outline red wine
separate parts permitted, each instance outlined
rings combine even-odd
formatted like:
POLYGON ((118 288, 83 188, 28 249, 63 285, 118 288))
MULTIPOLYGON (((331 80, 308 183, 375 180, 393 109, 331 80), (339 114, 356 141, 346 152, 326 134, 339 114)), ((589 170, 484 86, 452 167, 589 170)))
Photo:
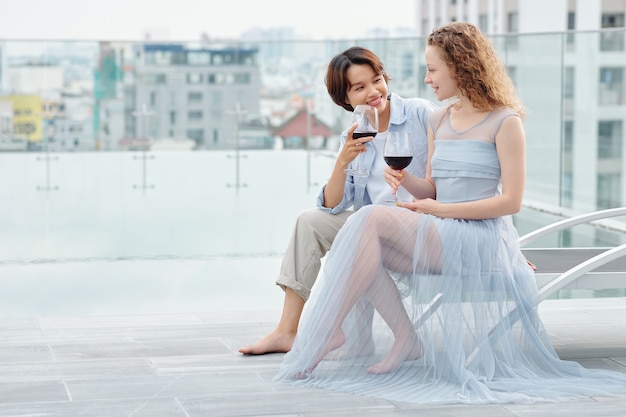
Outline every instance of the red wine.
POLYGON ((412 156, 385 156, 384 159, 387 164, 394 170, 401 170, 405 168, 410 164, 412 160, 412 156))
POLYGON ((377 132, 371 131, 373 132, 353 132, 352 137, 353 135, 353 139, 356 139, 364 137, 370 137, 376 136, 377 132))

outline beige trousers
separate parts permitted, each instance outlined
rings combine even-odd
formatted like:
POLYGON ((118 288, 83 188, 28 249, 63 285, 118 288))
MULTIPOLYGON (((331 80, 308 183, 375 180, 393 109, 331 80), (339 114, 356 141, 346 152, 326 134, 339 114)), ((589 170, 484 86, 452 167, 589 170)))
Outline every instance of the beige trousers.
POLYGON ((275 283, 283 288, 288 287, 292 289, 306 302, 310 294, 312 287, 318 276, 321 266, 321 260, 329 250, 339 230, 354 211, 345 211, 338 214, 331 214, 319 209, 315 208, 303 212, 299 215, 283 258, 280 274, 275 283))

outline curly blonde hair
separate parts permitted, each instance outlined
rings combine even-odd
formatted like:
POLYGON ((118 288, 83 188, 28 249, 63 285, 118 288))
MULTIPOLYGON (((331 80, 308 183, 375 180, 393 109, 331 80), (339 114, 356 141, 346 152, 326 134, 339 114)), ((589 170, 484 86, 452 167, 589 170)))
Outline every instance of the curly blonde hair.
POLYGON ((427 45, 439 47, 442 52, 442 57, 449 67, 452 76, 457 82, 458 87, 477 109, 484 111, 490 111, 505 107, 509 107, 515 110, 522 118, 525 114, 525 110, 521 101, 517 96, 514 85, 503 63, 497 55, 489 39, 476 27, 468 23, 458 22, 453 22, 440 27, 433 30, 427 39, 427 45))

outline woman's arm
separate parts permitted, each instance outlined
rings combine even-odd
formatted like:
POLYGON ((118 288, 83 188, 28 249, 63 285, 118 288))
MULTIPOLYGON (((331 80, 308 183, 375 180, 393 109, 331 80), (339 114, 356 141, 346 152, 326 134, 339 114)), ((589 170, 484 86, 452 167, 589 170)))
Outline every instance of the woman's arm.
POLYGON ((353 160, 366 148, 363 144, 374 138, 360 138, 358 141, 352 138, 352 134, 358 124, 353 124, 347 131, 346 139, 338 155, 331 175, 324 189, 324 207, 333 208, 343 200, 345 185, 347 177, 345 171, 353 160), (360 144, 358 147, 354 145, 358 142, 360 144))
POLYGON ((406 170, 397 171, 389 167, 385 167, 384 174, 385 180, 391 187, 394 194, 400 185, 404 187, 414 198, 423 199, 436 197, 434 182, 431 177, 431 171, 430 162, 434 149, 434 134, 429 125, 428 130, 428 153, 425 178, 424 179, 414 176, 406 170))

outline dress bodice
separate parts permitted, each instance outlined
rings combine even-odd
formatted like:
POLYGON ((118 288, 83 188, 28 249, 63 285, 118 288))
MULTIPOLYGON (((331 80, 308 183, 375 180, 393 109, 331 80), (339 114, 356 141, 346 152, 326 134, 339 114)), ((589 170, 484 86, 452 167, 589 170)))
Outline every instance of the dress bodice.
POLYGON ((437 193, 437 200, 444 203, 471 201, 487 198, 500 194, 499 186, 500 182, 500 166, 496 150, 495 144, 477 140, 436 140, 434 152, 431 163, 432 170, 431 175, 435 181, 437 193))
POLYGON ((488 198, 500 194, 500 180, 501 170, 496 148, 495 138, 503 121, 508 117, 517 115, 514 111, 508 108, 488 113, 483 120, 471 127, 462 131, 457 131, 451 126, 449 107, 435 111, 430 121, 436 137, 434 144, 435 148, 431 163, 431 175, 436 184, 437 200, 444 203, 471 201, 488 198))

